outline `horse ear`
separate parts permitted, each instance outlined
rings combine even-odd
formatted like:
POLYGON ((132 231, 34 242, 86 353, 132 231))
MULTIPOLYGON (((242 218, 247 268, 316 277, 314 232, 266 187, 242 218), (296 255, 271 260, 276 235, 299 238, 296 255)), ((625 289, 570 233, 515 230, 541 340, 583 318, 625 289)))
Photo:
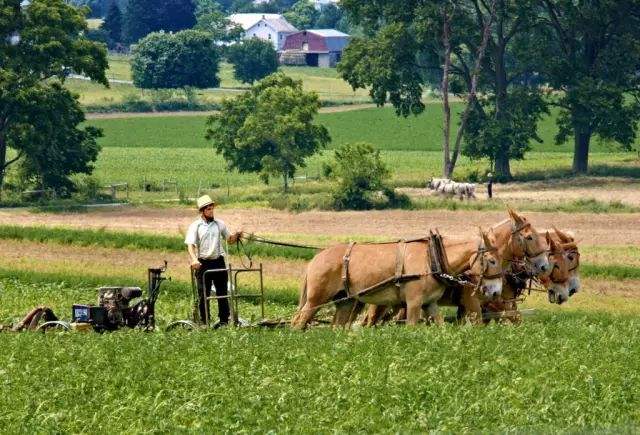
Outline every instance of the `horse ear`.
POLYGON ((562 252, 563 250, 562 246, 554 241, 550 236, 548 232, 547 233, 547 240, 549 244, 549 248, 551 252, 555 253, 562 252))
POLYGON ((509 214, 514 221, 515 222, 519 224, 524 222, 523 218, 519 215, 513 209, 509 208, 509 214))
POLYGON ((485 246, 485 250, 487 248, 493 248, 493 244, 488 234, 487 233, 482 231, 481 233, 482 237, 485 246))
POLYGON ((554 226, 551 228, 553 228, 555 232, 558 236, 561 242, 566 243, 574 242, 573 241, 573 239, 564 233, 559 230, 554 226))

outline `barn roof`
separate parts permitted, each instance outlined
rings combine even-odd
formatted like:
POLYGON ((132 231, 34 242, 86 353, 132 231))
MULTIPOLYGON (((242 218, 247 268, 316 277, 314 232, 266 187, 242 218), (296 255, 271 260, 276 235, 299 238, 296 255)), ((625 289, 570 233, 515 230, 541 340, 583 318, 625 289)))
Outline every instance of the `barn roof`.
POLYGON ((350 35, 334 29, 310 29, 306 32, 314 33, 323 37, 329 38, 332 37, 347 37, 347 39, 350 35))

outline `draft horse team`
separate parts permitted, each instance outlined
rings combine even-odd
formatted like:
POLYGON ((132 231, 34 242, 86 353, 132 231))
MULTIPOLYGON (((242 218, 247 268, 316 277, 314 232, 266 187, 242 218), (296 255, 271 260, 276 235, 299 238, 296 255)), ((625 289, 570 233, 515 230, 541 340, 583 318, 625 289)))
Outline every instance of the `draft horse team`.
POLYGON ((350 325, 365 311, 361 321, 363 325, 372 326, 388 320, 403 321, 413 326, 422 320, 441 324, 444 320, 437 307, 445 305, 456 307, 458 320, 481 323, 488 318, 498 318, 516 322, 521 321, 517 305, 526 291, 534 284, 545 289, 550 303, 563 304, 579 290, 579 251, 572 235, 554 228, 550 230, 538 230, 524 217, 509 209, 509 218, 492 226, 488 231, 480 231, 479 237, 461 238, 440 235, 437 231, 424 238, 386 243, 354 243, 334 245, 319 252, 308 265, 301 292, 298 310, 292 320, 292 327, 303 329, 311 322, 319 309, 332 303, 336 308, 332 324, 336 326, 350 325))

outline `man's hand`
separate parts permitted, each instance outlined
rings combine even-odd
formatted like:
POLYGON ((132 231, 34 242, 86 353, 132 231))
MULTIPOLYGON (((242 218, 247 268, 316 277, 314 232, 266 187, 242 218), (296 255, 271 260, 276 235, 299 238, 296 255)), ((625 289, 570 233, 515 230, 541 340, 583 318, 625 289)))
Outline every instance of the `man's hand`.
POLYGON ((233 244, 238 243, 236 242, 242 238, 243 231, 237 231, 228 238, 228 243, 233 244))
POLYGON ((191 263, 191 267, 193 270, 197 270, 200 269, 201 265, 201 263, 197 260, 193 261, 193 259, 191 263))

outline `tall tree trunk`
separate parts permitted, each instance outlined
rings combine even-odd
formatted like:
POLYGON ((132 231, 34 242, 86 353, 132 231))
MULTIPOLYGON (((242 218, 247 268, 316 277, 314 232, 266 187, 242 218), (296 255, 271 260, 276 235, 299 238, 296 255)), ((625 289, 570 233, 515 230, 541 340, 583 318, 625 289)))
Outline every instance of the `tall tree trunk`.
POLYGON ((5 163, 6 165, 6 156, 7 150, 6 141, 4 135, 0 133, 0 199, 2 196, 2 192, 4 179, 6 168, 5 163))
POLYGON ((444 178, 451 178, 453 170, 450 160, 450 126, 451 114, 449 100, 449 72, 451 61, 450 28, 450 19, 446 7, 443 8, 443 34, 444 56, 444 63, 441 89, 443 96, 443 123, 443 174, 444 178))
POLYGON ((576 130, 574 142, 573 172, 580 174, 585 174, 588 170, 588 162, 591 132, 587 131, 582 131, 576 130))
POLYGON ((486 51, 492 23, 495 18, 495 9, 497 0, 493 0, 490 7, 490 15, 484 24, 481 43, 478 49, 475 65, 471 75, 471 84, 469 93, 467 99, 467 104, 463 113, 457 133, 453 151, 450 159, 448 172, 452 174, 455 168, 460 151, 463 134, 467 124, 472 105, 475 101, 476 97, 478 77, 481 71, 482 64, 486 51))
POLYGON ((512 178, 510 168, 510 161, 509 157, 506 153, 502 153, 496 156, 495 165, 496 178, 501 179, 508 179, 512 178))
POLYGON ((285 193, 288 192, 288 176, 286 172, 283 175, 284 187, 284 191, 285 193))
MULTIPOLYGON (((496 111, 495 116, 498 121, 503 120, 508 111, 507 96, 507 90, 508 82, 506 72, 505 60, 506 44, 503 35, 502 23, 499 19, 498 28, 498 36, 496 46, 494 52, 494 58, 496 78, 496 111)), ((495 157, 496 163, 496 176, 504 180, 508 180, 512 178, 509 161, 509 145, 502 140, 495 157)))

